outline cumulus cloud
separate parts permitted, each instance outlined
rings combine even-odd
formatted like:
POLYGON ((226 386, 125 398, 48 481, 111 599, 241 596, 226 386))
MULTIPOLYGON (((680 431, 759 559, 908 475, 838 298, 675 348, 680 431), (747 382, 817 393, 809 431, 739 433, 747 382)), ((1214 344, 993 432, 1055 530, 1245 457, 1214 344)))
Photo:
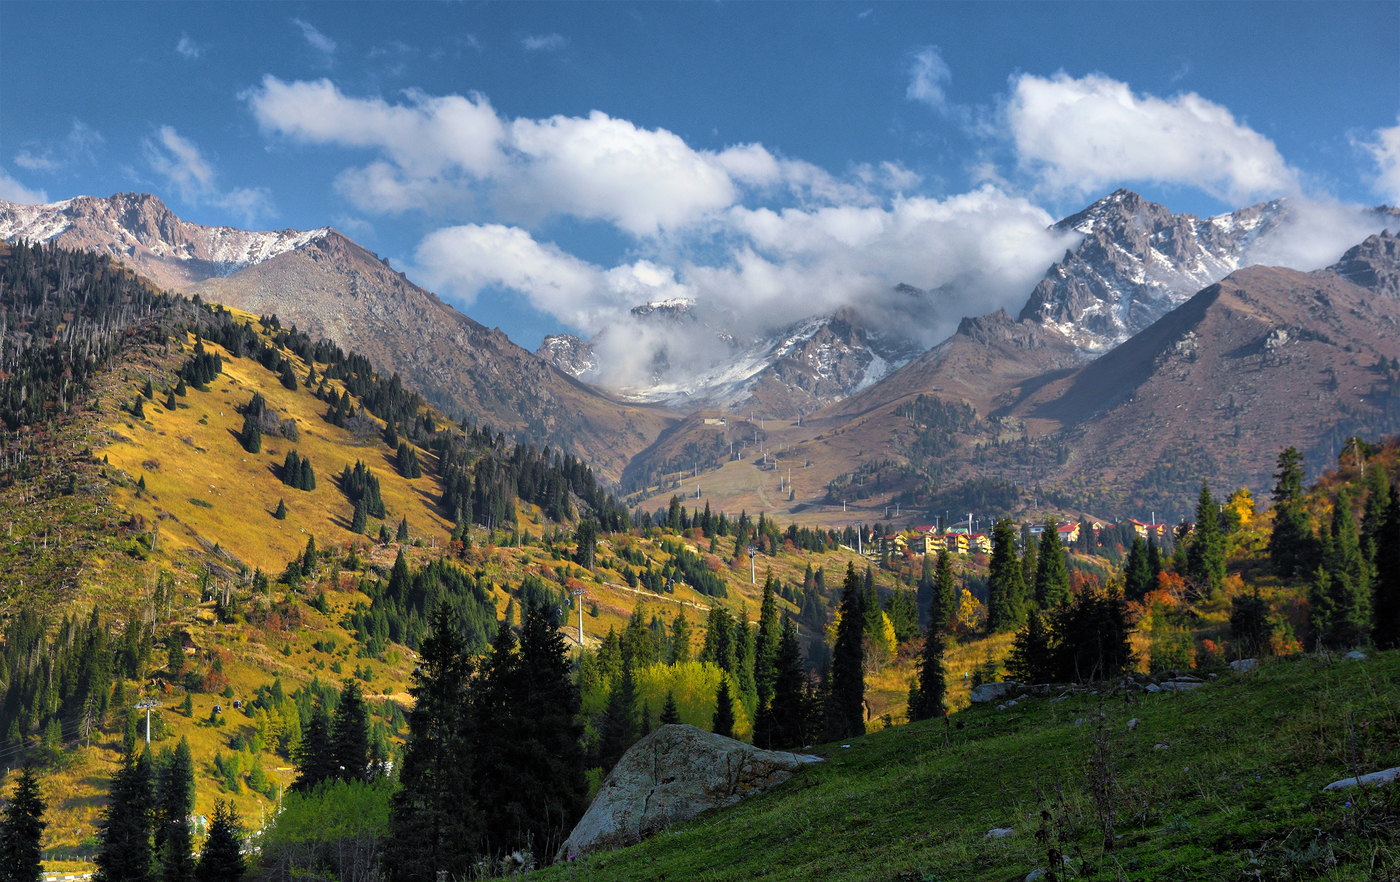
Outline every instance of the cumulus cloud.
POLYGON ((312 48, 329 57, 334 54, 337 48, 337 42, 323 33, 313 25, 298 18, 293 18, 292 22, 300 29, 305 40, 312 48))
POLYGON ((1330 199, 1301 197, 1289 198, 1281 221, 1258 237, 1244 253, 1242 263, 1287 267, 1303 271, 1310 271, 1328 266, 1336 262, 1346 250, 1386 228, 1396 226, 1393 217, 1376 213, 1363 207, 1344 204, 1330 199))
POLYGON ((1358 144, 1370 154, 1378 168, 1373 183, 1375 192, 1392 204, 1400 204, 1400 119, 1395 127, 1376 129, 1375 140, 1358 144))
POLYGON ((946 85, 951 82, 951 71, 941 55, 940 49, 936 46, 929 46, 922 49, 915 54, 909 70, 910 81, 906 91, 907 100, 920 102, 942 112, 947 106, 946 85))
POLYGON ((188 60, 197 60, 204 54, 205 48, 192 39, 188 34, 182 33, 181 37, 176 46, 176 52, 188 60))
POLYGON ((262 188, 235 188, 224 192, 217 185, 217 175, 213 167, 193 142, 179 135, 173 127, 166 125, 160 127, 153 138, 144 139, 143 146, 148 165, 155 172, 164 178, 167 185, 177 191, 181 200, 190 205, 214 205, 227 210, 251 227, 259 217, 275 215, 269 192, 262 188))
POLYGON ((42 189, 32 190, 19 183, 0 167, 0 200, 21 204, 30 205, 47 204, 49 200, 47 193, 42 189))
POLYGON ((1127 84, 1097 74, 1076 79, 1062 73, 1046 78, 1030 75, 1014 77, 1004 117, 1021 166, 1037 177, 1047 189, 1083 196, 1134 181, 1195 186, 1222 199, 1239 202, 1263 196, 1298 192, 1298 178, 1270 140, 1234 118, 1228 109, 1190 92, 1166 99, 1134 93, 1127 84))
POLYGON ((567 38, 557 33, 551 33, 547 35, 529 35, 523 38, 521 42, 523 47, 529 51, 558 51, 567 45, 567 38))
POLYGON ((96 152, 105 141, 102 135, 80 120, 74 119, 69 133, 56 148, 45 147, 35 144, 28 145, 14 157, 15 165, 30 171, 45 172, 57 172, 77 163, 96 163, 96 152))

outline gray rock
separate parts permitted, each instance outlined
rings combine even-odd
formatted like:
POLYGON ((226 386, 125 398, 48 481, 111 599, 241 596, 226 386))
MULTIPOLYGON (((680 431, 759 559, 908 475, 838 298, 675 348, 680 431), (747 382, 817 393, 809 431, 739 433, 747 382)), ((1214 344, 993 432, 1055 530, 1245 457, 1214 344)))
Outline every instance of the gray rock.
POLYGON ((1324 787, 1324 791, 1335 791, 1360 786, 1368 786, 1384 784, 1400 778, 1400 766, 1356 777, 1338 780, 1324 787))
POLYGON ((985 683, 973 688, 970 694, 970 701, 975 704, 982 704, 996 702, 1020 688, 1021 684, 1011 681, 1003 682, 985 683))
POLYGON ((1350 660, 1364 660, 1368 657, 1365 653, 1357 650, 1354 650, 1347 653, 1343 658, 1350 660))
POLYGON ((1045 879, 1047 874, 1047 870, 1041 866, 1032 870, 1025 878, 1025 882, 1038 882, 1045 879))
POLYGON ((1137 717, 1132 719, 1127 722, 1127 730, 1132 731, 1139 725, 1140 721, 1137 717))
POLYGON ((1011 838, 1016 835, 1015 828, 994 828, 990 830, 985 834, 984 839, 1002 839, 1011 838))
POLYGON ((688 820, 711 808, 726 807, 785 782, 797 770, 808 764, 823 761, 819 757, 787 752, 767 751, 684 724, 663 725, 630 748, 606 778, 592 804, 559 851, 558 859, 624 847, 677 822, 688 820))
POLYGON ((1240 674, 1247 673, 1256 669, 1258 665, 1258 660, 1253 658, 1243 659, 1230 662, 1230 666, 1233 671, 1240 674))
POLYGON ((1145 688, 1146 691, 1150 693, 1159 693, 1163 691, 1162 687, 1161 687, 1154 683, 1149 683, 1145 688))
POLYGON ((1165 681, 1161 686, 1162 691, 1188 691, 1200 688, 1203 684, 1201 681, 1192 679, 1185 680, 1179 679, 1165 681))

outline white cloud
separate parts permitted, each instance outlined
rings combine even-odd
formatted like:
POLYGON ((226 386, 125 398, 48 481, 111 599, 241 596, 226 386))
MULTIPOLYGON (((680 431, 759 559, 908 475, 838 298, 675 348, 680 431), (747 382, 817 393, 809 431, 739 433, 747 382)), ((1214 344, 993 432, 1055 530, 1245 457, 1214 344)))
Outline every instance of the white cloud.
POLYGON ((1047 79, 1027 74, 1013 78, 1005 119, 1022 168, 1034 174, 1047 189, 1081 196, 1134 181, 1195 186, 1224 200, 1238 201, 1298 191, 1297 173, 1288 166, 1271 141, 1236 119, 1226 108, 1190 92, 1167 99, 1133 93, 1127 84, 1094 74, 1076 80, 1061 72, 1047 79))
POLYGON ((908 100, 924 103, 937 110, 944 111, 947 106, 946 85, 951 82, 951 71, 941 55, 940 49, 936 46, 927 46, 915 54, 909 70, 910 81, 905 94, 908 100))
POLYGON ((188 34, 182 33, 181 37, 176 46, 176 52, 188 60, 196 60, 204 54, 205 48, 192 39, 188 34))
POLYGON ((261 188, 237 188, 224 192, 218 188, 216 171, 194 143, 179 135, 173 127, 166 125, 158 129, 154 138, 145 139, 143 145, 149 167, 165 179, 167 185, 177 190, 182 201, 191 205, 213 205, 226 209, 237 217, 246 225, 251 226, 258 217, 276 215, 268 190, 261 188))
POLYGON ((320 31, 313 25, 298 18, 293 18, 292 23, 298 26, 308 44, 314 49, 328 56, 334 55, 338 44, 331 38, 320 31))
POLYGON ((106 141, 102 135, 80 120, 74 119, 70 132, 56 150, 45 147, 31 146, 23 150, 14 157, 15 164, 30 171, 55 172, 79 162, 96 163, 96 150, 106 141))
POLYGON ((1400 119, 1395 127, 1376 129, 1374 141, 1358 144, 1371 155, 1377 167, 1377 173, 1373 182, 1375 192, 1392 204, 1400 204, 1400 119))
POLYGON ((0 168, 0 200, 21 204, 32 205, 45 204, 50 201, 44 189, 32 190, 25 187, 0 168))
POLYGON ((567 38, 557 33, 553 33, 546 35, 528 35, 521 40, 522 46, 529 51, 557 51, 565 47, 568 42, 567 38))
POLYGON ((1395 222, 1388 217, 1375 214, 1359 206, 1342 204, 1333 200, 1298 196, 1289 199, 1281 222, 1258 237, 1243 255, 1242 263, 1287 267, 1303 271, 1310 271, 1328 266, 1336 262, 1346 250, 1395 222))

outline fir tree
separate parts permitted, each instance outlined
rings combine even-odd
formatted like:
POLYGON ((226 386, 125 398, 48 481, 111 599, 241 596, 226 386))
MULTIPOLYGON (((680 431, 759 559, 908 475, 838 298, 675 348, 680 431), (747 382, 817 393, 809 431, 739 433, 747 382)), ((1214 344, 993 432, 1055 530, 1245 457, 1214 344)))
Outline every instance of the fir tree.
POLYGON ((259 417, 251 411, 245 413, 243 426, 240 435, 240 442, 246 451, 253 454, 258 454, 261 450, 261 431, 259 417))
POLYGON ((477 851, 478 809, 471 797, 473 718, 468 712, 467 692, 474 669, 457 619, 448 603, 440 603, 433 613, 432 628, 423 642, 410 693, 416 701, 408 719, 409 733, 400 773, 401 786, 393 798, 389 836, 385 842, 385 867, 392 882, 436 882, 438 870, 445 870, 450 878, 466 878, 477 851))
POLYGON ((600 766, 606 775, 636 739, 635 713, 636 709, 635 682, 630 668, 624 667, 620 677, 613 684, 599 733, 598 758, 600 766))
POLYGON ((343 685, 332 722, 330 743, 332 759, 339 778, 349 781, 363 781, 368 778, 369 760, 368 712, 359 687, 354 680, 346 679, 343 685))
POLYGON ((99 850, 95 860, 97 869, 93 876, 94 882, 149 882, 153 867, 150 824, 150 812, 152 800, 151 765, 148 752, 138 757, 130 751, 113 779, 107 808, 100 823, 99 850))
POLYGON ((1308 572, 1315 557, 1315 544, 1310 521, 1303 496, 1303 460, 1296 448, 1290 446, 1281 453, 1278 459, 1278 470, 1272 498, 1274 506, 1274 523, 1269 542, 1269 553, 1275 569, 1280 576, 1287 578, 1308 572))
POLYGON ((137 419, 145 420, 145 415, 143 403, 143 399, 139 397, 134 399, 131 411, 133 416, 137 419))
POLYGON ((1375 572, 1372 584, 1373 623, 1372 638, 1380 648, 1390 648, 1400 645, 1400 492, 1392 492, 1384 521, 1376 536, 1375 572))
POLYGON ((1123 570, 1125 596, 1130 600, 1140 601, 1153 586, 1149 567, 1147 549, 1141 537, 1135 533, 1123 570))
POLYGON ((393 419, 388 419, 386 423, 382 438, 384 444, 391 450, 397 450, 400 443, 393 419))
POLYGON ((406 515, 404 515, 401 520, 396 532, 395 541, 401 544, 409 542, 409 530, 407 522, 406 515))
POLYGON ((775 660, 775 677, 772 701, 767 715, 766 738, 768 743, 764 746, 779 749, 801 746, 805 741, 807 732, 806 721, 808 706, 806 695, 807 678, 796 628, 792 620, 784 615, 775 660))
POLYGON ((1038 571, 1037 546, 1035 541, 1030 537, 1028 533, 1023 531, 1023 550, 1021 559, 1022 575, 1023 584, 1028 594, 1034 595, 1034 588, 1038 571))
POLYGON ((1342 648, 1360 645, 1371 633, 1371 602, 1370 569, 1361 549, 1357 526, 1351 511, 1350 500, 1344 495, 1336 500, 1330 532, 1324 538, 1324 561, 1315 578, 1309 597, 1309 624, 1315 640, 1321 645, 1342 648))
POLYGON ((827 709, 828 735, 831 740, 859 736, 865 734, 863 653, 864 621, 862 582, 853 565, 848 564, 840 608, 840 616, 832 659, 831 694, 827 709))
POLYGON ((915 701, 911 701, 908 711, 910 721, 945 716, 946 672, 944 660, 945 644, 941 629, 930 622, 925 638, 921 661, 915 701))
POLYGON ((936 627, 939 631, 944 630, 955 617, 957 598, 957 585, 952 566, 952 554, 945 549, 939 552, 937 556, 933 580, 932 601, 929 608, 929 627, 936 627))
POLYGON ((993 523, 993 549, 989 566, 989 592, 987 616, 987 628, 992 632, 1014 630, 1022 619, 1025 590, 1021 572, 1021 563, 1015 552, 1016 534, 1014 522, 1004 518, 993 523))
POLYGON ((298 775, 290 789, 299 792, 309 792, 322 782, 340 777, 333 755, 331 743, 331 721, 322 704, 317 703, 313 709, 310 719, 304 727, 302 739, 294 758, 298 767, 298 775))
POLYGON ((668 660, 669 664, 674 665, 691 660, 691 630, 683 610, 679 610, 672 626, 670 654, 668 660))
POLYGON ((246 867, 242 852, 242 832, 238 815, 231 802, 217 800, 205 842, 195 872, 196 882, 237 882, 245 875, 246 867))
POLYGON ((1032 610, 1028 616, 1027 621, 1017 633, 1007 665, 1008 674, 1014 679, 1023 682, 1040 683, 1055 679, 1055 671, 1051 652, 1050 635, 1043 616, 1038 610, 1032 610))
POLYGON ((1195 531, 1188 547, 1185 574, 1203 596, 1213 596, 1219 589, 1225 575, 1225 537, 1220 525, 1220 509, 1212 497, 1208 484, 1203 480, 1197 506, 1195 531))
POLYGON ((711 731, 715 734, 732 738, 735 721, 733 711, 733 700, 729 686, 729 680, 727 676, 721 675, 720 682, 716 696, 716 710, 712 719, 712 727, 711 731))
POLYGON ((179 380, 175 388, 175 394, 181 397, 186 397, 188 392, 188 388, 182 376, 179 380))
POLYGON ((1059 537, 1058 524, 1052 520, 1046 520, 1037 555, 1037 567, 1034 585, 1035 599, 1040 609, 1048 609, 1066 602, 1070 599, 1069 575, 1064 553, 1059 537))
POLYGON ((284 499, 279 498, 279 503, 274 513, 274 517, 279 520, 284 520, 287 518, 288 514, 284 499))
POLYGON ((1163 568, 1160 550, 1156 540, 1157 534, 1155 530, 1149 530, 1147 542, 1146 561, 1146 566, 1149 578, 1148 585, 1149 590, 1156 587, 1158 577, 1163 568))
POLYGON ((48 824, 42 819, 47 806, 40 794, 37 779, 32 768, 26 765, 17 778, 14 790, 0 818, 0 879, 16 882, 40 882, 42 876, 41 849, 43 832, 48 824))
POLYGON ((148 400, 154 400, 154 388, 151 380, 147 379, 142 389, 142 395, 148 400))
POLYGON ((169 411, 174 411, 177 407, 175 392, 172 390, 168 392, 164 407, 169 411))
POLYGON ((675 701, 673 692, 668 690, 666 698, 660 718, 661 725, 678 724, 680 721, 680 715, 675 701))
POLYGON ((771 700, 776 674, 776 660, 779 638, 779 623, 771 573, 766 578, 763 592, 755 646, 753 668, 758 712, 762 713, 771 700))
POLYGON ((155 822, 155 852, 160 865, 160 882, 193 882, 195 870, 189 820, 194 808, 194 767, 188 740, 182 737, 178 746, 161 764, 158 782, 158 798, 155 822))
POLYGON ((364 500, 359 500, 355 505, 350 528, 350 532, 363 535, 367 525, 367 517, 364 500))

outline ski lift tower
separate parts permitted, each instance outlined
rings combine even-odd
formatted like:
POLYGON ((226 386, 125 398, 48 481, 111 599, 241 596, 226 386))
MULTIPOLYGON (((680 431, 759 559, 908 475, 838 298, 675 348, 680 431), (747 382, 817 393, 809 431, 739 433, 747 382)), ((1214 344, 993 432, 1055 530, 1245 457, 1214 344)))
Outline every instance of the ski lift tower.
POLYGON ((151 709, 160 707, 161 705, 153 699, 145 699, 136 705, 136 709, 144 709, 146 712, 146 726, 145 737, 146 743, 149 747, 150 741, 150 729, 151 709))
POLYGON ((750 545, 747 550, 749 556, 751 561, 751 584, 756 586, 756 571, 755 558, 758 550, 756 546, 750 545))
POLYGON ((581 647, 583 646, 583 618, 582 599, 585 594, 584 589, 579 588, 572 591, 571 594, 575 601, 578 611, 578 642, 581 647))

